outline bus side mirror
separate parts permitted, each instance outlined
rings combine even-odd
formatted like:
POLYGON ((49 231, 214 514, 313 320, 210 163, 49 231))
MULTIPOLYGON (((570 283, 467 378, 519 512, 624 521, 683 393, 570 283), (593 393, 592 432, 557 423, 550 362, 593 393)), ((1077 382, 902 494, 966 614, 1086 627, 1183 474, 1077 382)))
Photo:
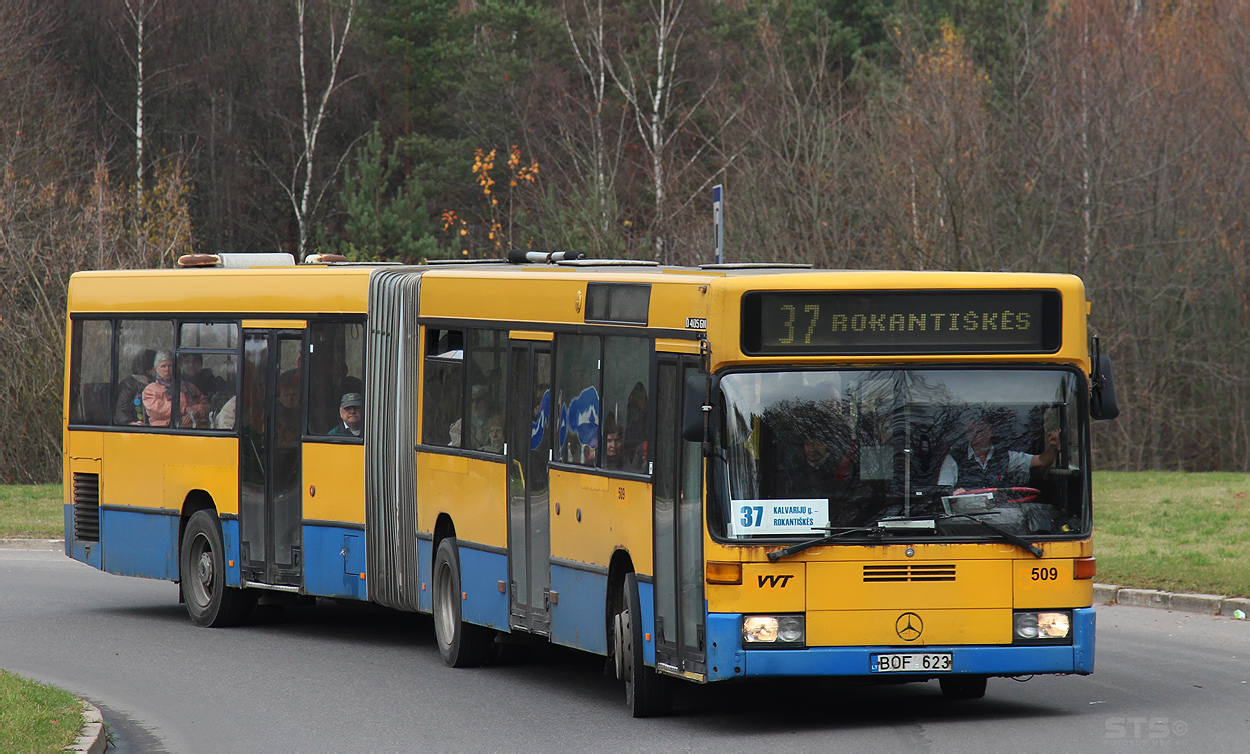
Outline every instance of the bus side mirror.
POLYGON ((1099 353, 1095 363, 1091 383, 1090 416, 1097 420, 1106 420, 1115 419, 1119 413, 1118 403, 1111 363, 1109 355, 1099 353))
POLYGON ((718 378, 700 374, 693 374, 686 377, 685 386, 682 439, 689 442, 703 442, 708 439, 706 435, 707 419, 710 412, 711 396, 715 391, 718 382, 718 378))

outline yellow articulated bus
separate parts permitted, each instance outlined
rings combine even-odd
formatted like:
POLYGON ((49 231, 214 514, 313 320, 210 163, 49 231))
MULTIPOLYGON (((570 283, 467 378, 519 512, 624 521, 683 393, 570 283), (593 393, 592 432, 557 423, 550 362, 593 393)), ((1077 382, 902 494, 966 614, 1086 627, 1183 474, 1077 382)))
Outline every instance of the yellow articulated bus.
POLYGON ((982 697, 988 677, 1092 672, 1094 659, 1089 420, 1117 414, 1109 361, 1087 334, 1085 291, 1077 277, 1045 274, 811 270, 794 266, 720 265, 689 269, 515 251, 508 260, 409 267, 224 255, 192 258, 183 269, 78 273, 70 281, 64 451, 66 554, 108 572, 178 581, 191 620, 203 626, 230 626, 314 597, 367 600, 401 610, 432 613, 440 652, 452 667, 488 663, 506 645, 546 640, 606 656, 613 662, 635 716, 663 713, 676 678, 698 683, 784 676, 834 676, 887 682, 937 680, 947 697, 982 697))

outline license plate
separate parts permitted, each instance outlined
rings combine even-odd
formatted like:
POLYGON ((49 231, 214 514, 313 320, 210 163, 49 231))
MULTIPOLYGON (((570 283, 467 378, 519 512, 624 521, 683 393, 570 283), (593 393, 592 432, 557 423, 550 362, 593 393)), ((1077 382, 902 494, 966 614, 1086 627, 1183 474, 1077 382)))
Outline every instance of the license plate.
POLYGON ((937 671, 948 672, 953 670, 951 653, 899 653, 895 654, 871 655, 871 672, 922 672, 937 671))

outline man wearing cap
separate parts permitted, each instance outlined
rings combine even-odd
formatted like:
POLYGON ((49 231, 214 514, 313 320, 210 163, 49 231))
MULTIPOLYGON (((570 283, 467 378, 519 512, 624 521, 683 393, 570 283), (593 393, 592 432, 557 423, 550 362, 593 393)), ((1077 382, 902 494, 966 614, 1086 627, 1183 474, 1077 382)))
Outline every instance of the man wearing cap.
POLYGON ((363 429, 363 401, 360 393, 351 392, 344 395, 341 399, 339 413, 342 421, 331 430, 327 435, 345 437, 360 437, 363 429))

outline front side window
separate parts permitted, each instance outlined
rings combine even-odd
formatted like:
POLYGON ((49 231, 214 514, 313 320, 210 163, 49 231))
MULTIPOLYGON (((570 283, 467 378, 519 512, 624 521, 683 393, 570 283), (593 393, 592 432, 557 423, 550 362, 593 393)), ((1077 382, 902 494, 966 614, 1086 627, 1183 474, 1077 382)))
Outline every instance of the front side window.
POLYGON ((714 533, 731 539, 821 536, 828 532, 859 541, 864 537, 1001 537, 985 524, 1022 536, 1088 535, 1090 524, 1082 377, 1075 371, 1053 369, 903 370, 779 372, 725 375, 720 384, 723 397, 718 445, 720 503, 711 519, 714 533))
POLYGON ((234 430, 236 417, 237 353, 239 338, 239 325, 232 322, 185 322, 180 325, 177 371, 178 385, 177 397, 180 404, 185 404, 182 410, 182 426, 203 429, 234 430))
POLYGON ((605 336, 604 341, 604 362, 611 366, 603 372, 603 451, 600 455, 600 466, 605 469, 642 473, 646 470, 650 454, 648 411, 649 407, 648 391, 651 348, 648 339, 635 337, 605 336))

